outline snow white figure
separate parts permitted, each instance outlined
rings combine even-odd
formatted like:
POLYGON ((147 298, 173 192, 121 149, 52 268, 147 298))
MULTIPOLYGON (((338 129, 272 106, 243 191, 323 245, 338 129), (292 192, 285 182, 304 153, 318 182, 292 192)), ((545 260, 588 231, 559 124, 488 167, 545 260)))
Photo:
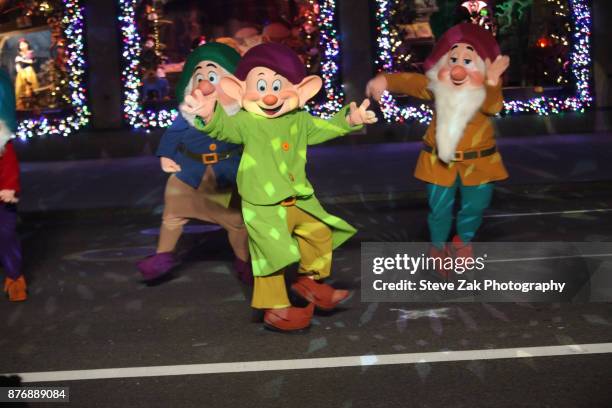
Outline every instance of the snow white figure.
POLYGON ((34 53, 28 41, 23 38, 19 40, 19 49, 18 54, 15 59, 15 65, 17 74, 15 81, 15 89, 17 110, 22 110, 27 109, 27 99, 32 97, 33 91, 39 87, 37 76, 33 66, 34 64, 34 53))

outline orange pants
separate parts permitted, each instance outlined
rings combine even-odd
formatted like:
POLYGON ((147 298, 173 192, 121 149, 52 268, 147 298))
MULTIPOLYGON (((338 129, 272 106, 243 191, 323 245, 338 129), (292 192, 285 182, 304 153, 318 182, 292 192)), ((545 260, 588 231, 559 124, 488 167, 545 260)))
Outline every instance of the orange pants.
MULTIPOLYGON (((298 244, 301 258, 298 273, 311 275, 316 279, 323 279, 329 276, 331 271, 333 245, 332 240, 332 232, 327 225, 294 205, 287 207, 287 219, 288 229, 296 239, 298 244)), ((271 275, 260 277, 255 276, 252 304, 252 308, 263 309, 283 308, 290 306, 284 276, 284 269, 271 275)))

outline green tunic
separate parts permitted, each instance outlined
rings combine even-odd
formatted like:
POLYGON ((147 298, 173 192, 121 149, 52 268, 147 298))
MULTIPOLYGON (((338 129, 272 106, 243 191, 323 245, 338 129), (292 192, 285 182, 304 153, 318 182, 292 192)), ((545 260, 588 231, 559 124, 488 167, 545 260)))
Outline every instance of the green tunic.
POLYGON ((297 197, 297 206, 329 226, 333 234, 333 248, 337 247, 355 234, 356 230, 343 220, 326 212, 314 194, 314 189, 306 177, 305 168, 307 157, 307 146, 321 143, 357 130, 363 126, 350 127, 346 120, 347 106, 329 120, 317 119, 304 110, 293 111, 277 118, 267 118, 244 111, 230 117, 218 106, 212 120, 207 125, 199 116, 195 122, 196 127, 216 139, 236 144, 244 144, 244 150, 238 171, 237 184, 242 200, 242 213, 248 232, 254 276, 266 276, 300 260, 298 244, 287 229, 286 208, 278 204, 289 197, 297 197))

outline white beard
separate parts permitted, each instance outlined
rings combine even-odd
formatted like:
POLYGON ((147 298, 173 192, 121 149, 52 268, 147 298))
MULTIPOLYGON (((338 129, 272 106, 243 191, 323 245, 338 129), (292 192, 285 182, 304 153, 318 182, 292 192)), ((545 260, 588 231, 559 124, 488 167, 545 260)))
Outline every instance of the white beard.
POLYGON ((486 91, 484 87, 474 88, 467 88, 458 90, 454 85, 441 82, 437 77, 440 64, 438 64, 431 69, 426 74, 430 80, 429 89, 433 92, 435 99, 436 127, 436 149, 438 157, 445 163, 449 163, 454 159, 457 146, 462 138, 467 124, 481 107, 486 95, 486 91))
POLYGON ((6 145, 14 136, 13 134, 5 123, 4 121, 0 120, 0 155, 1 157, 4 152, 4 150, 6 145))

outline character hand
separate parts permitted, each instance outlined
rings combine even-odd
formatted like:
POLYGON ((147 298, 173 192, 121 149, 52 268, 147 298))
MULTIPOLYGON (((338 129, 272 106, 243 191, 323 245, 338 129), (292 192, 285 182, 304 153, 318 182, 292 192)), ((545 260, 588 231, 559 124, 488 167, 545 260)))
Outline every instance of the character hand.
POLYGON ((374 112, 366 109, 371 105, 369 99, 365 99, 358 108, 355 102, 350 103, 350 109, 349 114, 347 117, 347 121, 350 126, 356 126, 366 124, 372 124, 377 122, 378 120, 374 112))
POLYGON ((19 200, 16 196, 16 191, 14 190, 0 190, 0 201, 7 203, 13 204, 18 202, 19 200))
POLYGON ((486 72, 486 83, 491 86, 496 86, 499 82, 500 77, 501 77, 508 67, 510 63, 510 57, 503 55, 499 55, 492 63, 488 58, 485 60, 486 72))
POLYGON ((169 158, 165 157, 161 157, 160 160, 161 167, 164 172, 169 173, 174 173, 179 172, 181 171, 181 167, 173 160, 169 158))
POLYGON ((210 122, 212 118, 216 102, 216 97, 213 93, 209 96, 205 96, 200 89, 196 89, 192 95, 186 95, 184 102, 180 106, 180 110, 188 115, 197 115, 203 118, 206 122, 210 122))
POLYGON ((387 89, 388 85, 386 78, 381 74, 372 79, 367 83, 366 88, 366 96, 372 98, 378 102, 380 102, 381 98, 383 94, 387 89))

